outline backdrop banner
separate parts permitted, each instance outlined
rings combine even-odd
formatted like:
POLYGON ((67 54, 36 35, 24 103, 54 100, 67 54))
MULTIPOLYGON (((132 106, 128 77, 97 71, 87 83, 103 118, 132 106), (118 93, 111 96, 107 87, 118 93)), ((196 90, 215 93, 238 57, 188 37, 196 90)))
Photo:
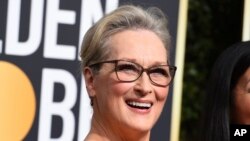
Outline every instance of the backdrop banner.
MULTIPOLYGON (((174 65, 178 13, 179 7, 179 0, 113 0, 12 0, 1 0, 0 3, 0 101, 0 141, 16 141, 23 140, 32 141, 36 140, 41 141, 48 141, 52 140, 65 141, 82 141, 89 130, 92 111, 79 66, 80 64, 79 51, 83 36, 89 27, 104 15, 115 9, 120 5, 127 4, 131 4, 140 5, 144 7, 156 6, 163 10, 169 21, 169 27, 172 38, 172 50, 171 58, 174 65)), ((168 141, 170 137, 170 127, 172 98, 173 94, 171 90, 166 104, 160 119, 152 131, 151 140, 160 141, 168 141)))
POLYGON ((250 1, 248 0, 244 0, 244 5, 243 20, 242 35, 242 39, 243 41, 247 41, 250 40, 250 11, 249 7, 250 5, 250 1))

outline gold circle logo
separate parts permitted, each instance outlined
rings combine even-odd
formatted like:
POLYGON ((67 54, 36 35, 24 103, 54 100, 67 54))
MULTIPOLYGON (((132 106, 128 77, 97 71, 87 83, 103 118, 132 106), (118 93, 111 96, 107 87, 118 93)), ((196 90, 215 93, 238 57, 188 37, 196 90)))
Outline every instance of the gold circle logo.
POLYGON ((4 61, 0 61, 0 140, 7 141, 18 141, 23 140, 29 131, 32 126, 34 119, 35 115, 36 103, 34 90, 31 82, 25 73, 19 68, 15 65, 11 63, 4 61))

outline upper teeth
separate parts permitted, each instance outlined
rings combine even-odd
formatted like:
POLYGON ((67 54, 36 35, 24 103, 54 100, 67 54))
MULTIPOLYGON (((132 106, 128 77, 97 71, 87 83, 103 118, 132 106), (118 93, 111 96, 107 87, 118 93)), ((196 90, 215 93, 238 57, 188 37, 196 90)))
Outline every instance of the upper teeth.
POLYGON ((131 101, 127 103, 134 106, 143 107, 149 107, 147 108, 151 107, 151 104, 149 103, 143 103, 132 101, 131 101))

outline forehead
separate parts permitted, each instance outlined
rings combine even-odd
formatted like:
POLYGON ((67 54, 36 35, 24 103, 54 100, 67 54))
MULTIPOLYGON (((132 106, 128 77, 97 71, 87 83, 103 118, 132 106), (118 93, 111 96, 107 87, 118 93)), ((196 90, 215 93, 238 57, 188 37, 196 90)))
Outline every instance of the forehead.
POLYGON ((239 85, 244 87, 250 83, 250 66, 239 79, 238 84, 239 85))
POLYGON ((245 80, 245 81, 250 82, 250 67, 248 67, 248 68, 243 75, 243 76, 245 80))
POLYGON ((167 53, 163 43, 159 37, 153 32, 148 30, 136 29, 138 30, 127 30, 117 33, 110 38, 110 44, 109 44, 111 48, 111 55, 113 59, 131 59, 135 60, 139 63, 146 63, 161 62, 166 63, 167 61, 167 53))

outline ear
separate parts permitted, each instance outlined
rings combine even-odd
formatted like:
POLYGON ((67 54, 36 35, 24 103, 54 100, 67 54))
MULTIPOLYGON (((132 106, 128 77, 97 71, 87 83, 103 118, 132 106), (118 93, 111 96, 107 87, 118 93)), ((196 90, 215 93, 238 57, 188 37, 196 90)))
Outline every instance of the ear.
POLYGON ((94 75, 92 71, 89 67, 85 67, 83 71, 83 73, 85 81, 86 88, 88 93, 89 97, 95 97, 96 95, 94 84, 94 75))

